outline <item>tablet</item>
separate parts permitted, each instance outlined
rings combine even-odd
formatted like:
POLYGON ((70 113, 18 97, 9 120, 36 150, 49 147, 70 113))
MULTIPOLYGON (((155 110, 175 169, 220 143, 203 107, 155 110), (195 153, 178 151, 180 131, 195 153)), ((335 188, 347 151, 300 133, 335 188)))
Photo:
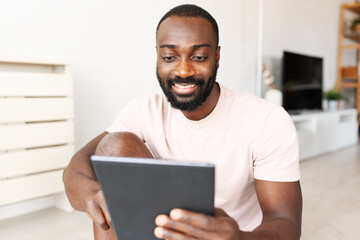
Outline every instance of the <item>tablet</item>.
POLYGON ((98 180, 102 188, 106 203, 108 207, 117 239, 126 240, 134 239, 141 240, 158 239, 154 236, 155 220, 156 216, 160 214, 168 214, 174 208, 180 208, 192 211, 201 212, 210 215, 214 215, 214 165, 212 164, 172 161, 150 159, 98 156, 92 155, 91 160, 98 180))

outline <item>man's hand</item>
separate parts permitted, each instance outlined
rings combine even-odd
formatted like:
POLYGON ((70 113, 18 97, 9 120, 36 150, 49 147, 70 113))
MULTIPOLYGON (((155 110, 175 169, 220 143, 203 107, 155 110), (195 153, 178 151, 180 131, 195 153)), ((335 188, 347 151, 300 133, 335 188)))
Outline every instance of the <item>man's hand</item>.
POLYGON ((227 215, 222 209, 216 208, 215 211, 215 217, 206 215, 205 214, 192 212, 180 209, 174 209, 170 212, 170 216, 164 215, 160 215, 154 220, 157 226, 154 231, 155 236, 161 239, 177 240, 190 239, 204 239, 208 240, 215 239, 224 239, 231 240, 240 239, 241 232, 236 221, 227 215))
POLYGON ((111 221, 109 213, 106 204, 102 191, 100 190, 86 199, 86 212, 88 215, 101 230, 108 230, 111 226, 111 221))

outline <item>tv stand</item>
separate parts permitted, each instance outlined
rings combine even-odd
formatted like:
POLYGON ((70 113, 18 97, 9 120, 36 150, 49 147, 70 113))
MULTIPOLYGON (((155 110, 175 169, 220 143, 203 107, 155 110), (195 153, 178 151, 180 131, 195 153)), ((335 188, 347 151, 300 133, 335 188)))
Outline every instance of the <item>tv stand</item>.
POLYGON ((358 144, 358 134, 357 111, 356 109, 345 109, 347 110, 308 112, 304 112, 296 115, 290 114, 297 130, 299 140, 300 154, 300 160, 302 160, 337 150, 342 148, 358 144))
POLYGON ((290 110, 292 111, 288 111, 288 112, 291 116, 300 115, 313 114, 325 112, 322 110, 290 110))

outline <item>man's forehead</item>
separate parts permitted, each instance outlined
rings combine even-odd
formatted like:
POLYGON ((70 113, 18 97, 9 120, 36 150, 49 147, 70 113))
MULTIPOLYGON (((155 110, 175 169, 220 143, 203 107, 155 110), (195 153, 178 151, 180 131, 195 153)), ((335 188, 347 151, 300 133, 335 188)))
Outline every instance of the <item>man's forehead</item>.
POLYGON ((197 42, 197 44, 201 44, 205 42, 211 45, 215 44, 215 33, 210 22, 207 19, 199 17, 182 17, 172 16, 163 21, 160 26, 157 33, 157 44, 160 45, 167 41, 174 42, 184 40, 197 42))

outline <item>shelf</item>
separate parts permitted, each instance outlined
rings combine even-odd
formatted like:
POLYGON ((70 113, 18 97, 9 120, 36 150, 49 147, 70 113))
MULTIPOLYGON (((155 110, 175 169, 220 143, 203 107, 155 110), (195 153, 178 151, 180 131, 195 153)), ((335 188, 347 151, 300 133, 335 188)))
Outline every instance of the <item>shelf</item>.
POLYGON ((39 65, 44 65, 61 66, 65 66, 70 64, 65 61, 49 61, 46 59, 27 58, 11 57, 1 57, 0 59, 0 63, 20 64, 39 65))
POLYGON ((356 82, 350 83, 352 82, 348 82, 346 83, 341 83, 340 86, 342 88, 358 88, 358 84, 356 82))
POLYGON ((360 49, 360 44, 346 44, 348 45, 343 45, 343 48, 346 49, 360 49))
POLYGON ((360 14, 360 3, 352 3, 350 4, 344 4, 342 5, 345 9, 357 14, 360 14))
POLYGON ((358 42, 360 42, 360 32, 348 32, 350 33, 345 33, 344 36, 344 38, 346 38, 353 41, 358 42))
POLYGON ((358 68, 355 66, 348 66, 346 67, 342 67, 341 69, 341 73, 342 79, 357 79, 358 77, 358 68))
POLYGON ((345 20, 348 19, 346 16, 350 17, 349 13, 354 13, 360 17, 360 2, 356 3, 342 4, 341 6, 341 10, 339 26, 338 59, 337 68, 337 75, 336 86, 338 90, 345 88, 350 88, 356 90, 355 102, 358 113, 358 123, 360 123, 360 68, 359 70, 360 62, 360 31, 353 31, 348 28, 345 23, 345 20), (345 49, 349 49, 354 52, 357 52, 356 62, 355 66, 343 66, 343 52, 345 49), (355 42, 344 43, 344 39, 353 41, 355 42))

